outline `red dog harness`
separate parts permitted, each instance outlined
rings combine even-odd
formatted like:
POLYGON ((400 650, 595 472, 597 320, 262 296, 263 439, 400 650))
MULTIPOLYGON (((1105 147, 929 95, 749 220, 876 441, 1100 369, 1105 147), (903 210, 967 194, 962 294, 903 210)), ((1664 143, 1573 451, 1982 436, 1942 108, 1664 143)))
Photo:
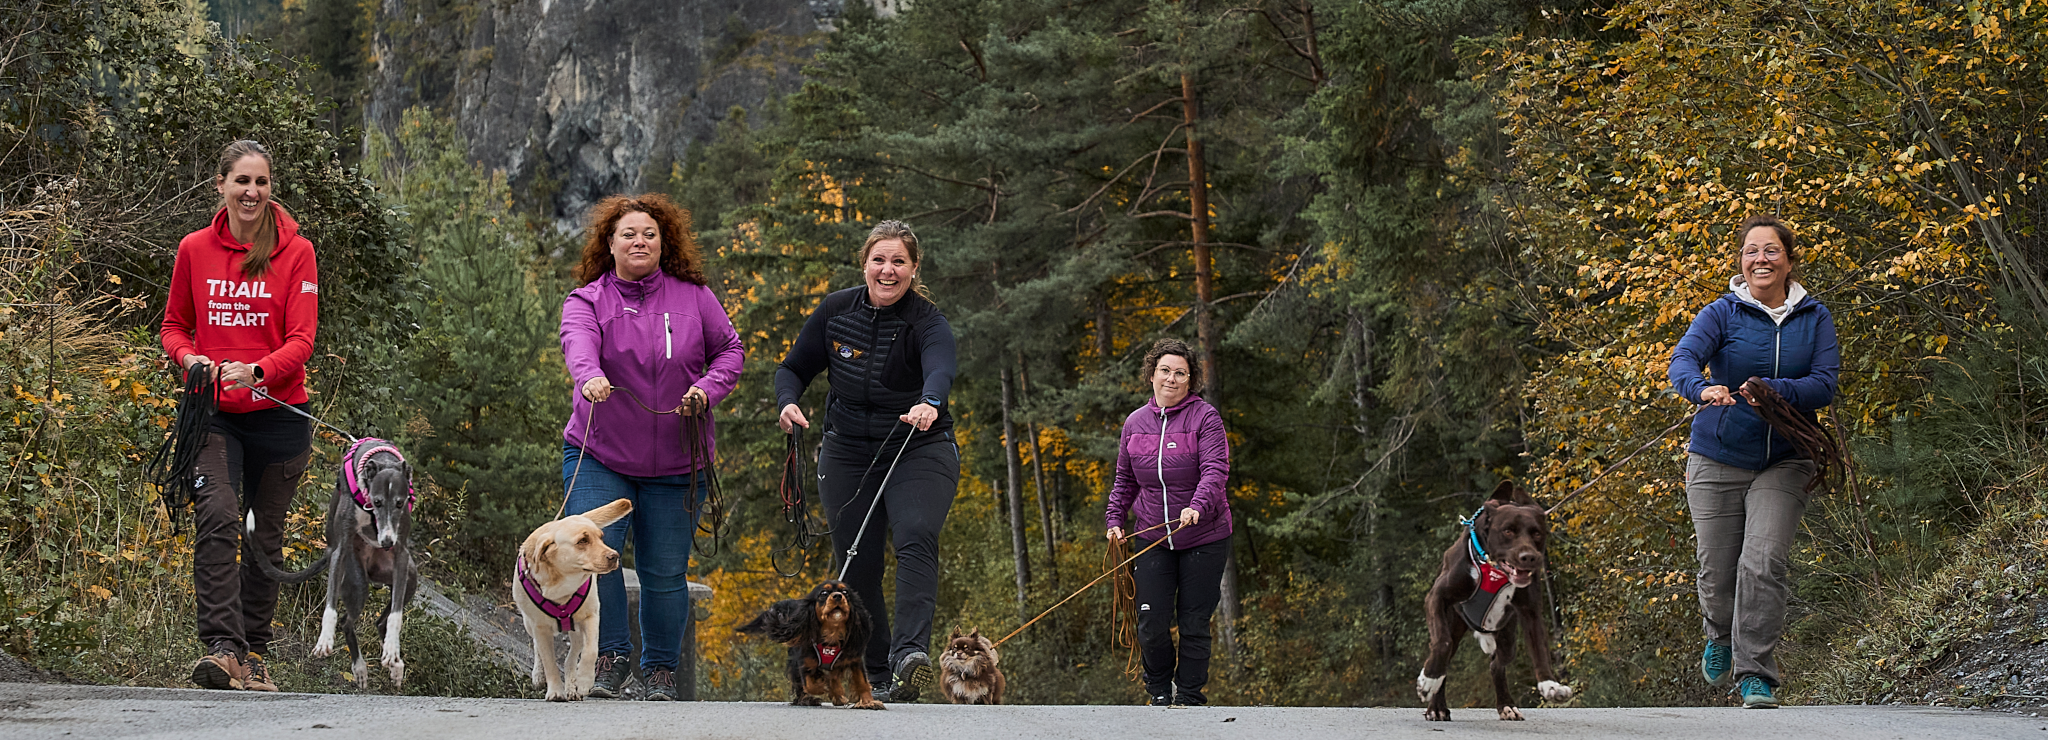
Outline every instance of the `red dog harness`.
POLYGON ((820 643, 814 646, 818 654, 819 661, 822 667, 829 668, 833 666, 843 650, 843 646, 820 643))
MULTIPOLYGON (((388 452, 403 463, 405 458, 393 444, 385 440, 366 436, 353 443, 344 458, 342 471, 345 483, 355 503, 361 510, 368 512, 374 510, 374 502, 361 484, 357 473, 359 461, 379 452, 388 452)), ((408 477, 408 490, 407 511, 411 513, 417 501, 417 494, 408 477)))
POLYGON ((1485 621, 1498 597, 1501 590, 1510 580, 1507 571, 1495 565, 1477 537, 1477 522, 1486 513, 1483 505, 1471 518, 1462 520, 1469 542, 1468 554, 1478 574, 1477 589, 1473 595, 1457 607, 1459 614, 1473 631, 1490 635, 1497 630, 1487 628, 1485 621))
POLYGON ((532 602, 545 614, 557 620, 558 632, 573 632, 575 628, 573 616, 581 607, 589 595, 590 589, 595 580, 595 576, 590 576, 582 586, 564 603, 556 603, 545 598, 539 585, 533 580, 525 566, 523 556, 516 561, 515 568, 518 580, 532 602))

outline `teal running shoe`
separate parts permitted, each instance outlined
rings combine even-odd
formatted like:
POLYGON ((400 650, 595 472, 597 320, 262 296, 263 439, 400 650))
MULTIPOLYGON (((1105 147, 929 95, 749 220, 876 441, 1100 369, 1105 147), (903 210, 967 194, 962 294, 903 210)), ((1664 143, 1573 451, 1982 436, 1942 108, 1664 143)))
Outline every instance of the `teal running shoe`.
POLYGON ((1732 678, 1730 673, 1731 647, 1708 640, 1702 654, 1700 666, 1701 674, 1709 685, 1717 688, 1727 686, 1732 678))
POLYGON ((1754 709, 1774 709, 1780 706, 1771 686, 1762 679, 1756 676, 1746 676, 1739 681, 1738 692, 1741 696, 1745 708, 1754 709))

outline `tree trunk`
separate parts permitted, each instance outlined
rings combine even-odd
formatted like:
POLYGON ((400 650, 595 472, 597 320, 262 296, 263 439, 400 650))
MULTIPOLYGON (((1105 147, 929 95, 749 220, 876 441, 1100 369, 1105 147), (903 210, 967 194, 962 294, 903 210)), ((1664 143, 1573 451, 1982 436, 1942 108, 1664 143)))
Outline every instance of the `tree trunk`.
MULTIPOLYGON (((1218 337, 1214 323, 1212 257, 1209 241, 1209 205, 1202 141, 1198 134, 1198 100, 1192 73, 1184 70, 1182 75, 1184 122, 1187 135, 1192 233, 1197 300, 1197 332, 1205 381, 1202 393, 1205 399, 1220 410, 1221 386, 1217 360, 1218 337)), ((1226 656, 1235 654, 1235 624, 1240 615, 1234 545, 1226 553, 1220 606, 1222 623, 1218 632, 1220 649, 1226 656)))
POLYGON ((1000 372, 1003 437, 1007 470, 1007 497, 1016 570, 1017 602, 1021 610, 1027 603, 1027 588, 1030 578, 1021 493, 1021 474, 1017 436, 1015 432, 1011 371, 1006 365, 1000 372))

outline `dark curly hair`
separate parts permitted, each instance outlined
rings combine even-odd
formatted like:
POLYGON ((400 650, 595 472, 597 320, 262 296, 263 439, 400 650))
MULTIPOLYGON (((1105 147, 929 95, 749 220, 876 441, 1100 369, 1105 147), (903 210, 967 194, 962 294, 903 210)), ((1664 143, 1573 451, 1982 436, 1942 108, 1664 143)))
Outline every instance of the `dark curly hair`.
POLYGON ((699 248, 693 236, 691 214, 658 192, 636 196, 611 196, 594 205, 590 212, 582 258, 574 273, 579 286, 585 285, 614 270, 616 263, 610 247, 610 238, 619 220, 629 213, 647 213, 656 223, 662 247, 659 263, 660 270, 681 280, 707 286, 699 248))
POLYGON ((1195 354, 1188 344, 1181 340, 1173 338, 1163 338, 1156 341, 1144 358, 1142 377, 1149 380, 1157 370, 1159 359, 1167 355, 1178 355, 1189 364, 1189 393, 1194 394, 1204 390, 1204 376, 1202 366, 1195 354))

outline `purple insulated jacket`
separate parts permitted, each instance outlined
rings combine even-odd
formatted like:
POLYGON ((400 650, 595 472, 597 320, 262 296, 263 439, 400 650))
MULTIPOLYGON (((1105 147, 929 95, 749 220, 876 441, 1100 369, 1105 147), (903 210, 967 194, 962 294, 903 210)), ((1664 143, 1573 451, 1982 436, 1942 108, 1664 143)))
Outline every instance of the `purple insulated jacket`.
MULTIPOLYGON (((564 433, 565 441, 584 450, 610 469, 627 476, 650 477, 690 473, 703 467, 703 462, 686 457, 681 442, 682 417, 673 414, 651 415, 623 392, 630 391, 649 407, 663 411, 677 406, 691 385, 701 388, 714 408, 734 389, 743 364, 743 345, 713 291, 657 270, 640 281, 627 281, 610 272, 569 294, 564 304, 560 332, 565 362, 574 383, 572 414, 564 433), (606 402, 593 404, 582 397, 582 384, 599 375, 608 378, 615 391, 606 402), (585 419, 590 418, 587 441, 585 419)), ((712 427, 706 424, 703 442, 705 450, 713 450, 712 427)))
MULTIPOLYGON (((1191 394, 1175 406, 1162 410, 1151 400, 1128 416, 1120 436, 1115 476, 1106 511, 1106 527, 1123 527, 1127 534, 1178 518, 1183 508, 1193 508, 1200 514, 1198 523, 1172 535, 1166 547, 1184 550, 1228 538, 1233 533, 1232 516, 1225 488, 1229 471, 1229 444, 1220 413, 1199 397, 1191 394), (1128 523, 1126 509, 1135 512, 1135 523, 1128 523)), ((1140 539, 1156 540, 1161 532, 1151 532, 1140 539)))

